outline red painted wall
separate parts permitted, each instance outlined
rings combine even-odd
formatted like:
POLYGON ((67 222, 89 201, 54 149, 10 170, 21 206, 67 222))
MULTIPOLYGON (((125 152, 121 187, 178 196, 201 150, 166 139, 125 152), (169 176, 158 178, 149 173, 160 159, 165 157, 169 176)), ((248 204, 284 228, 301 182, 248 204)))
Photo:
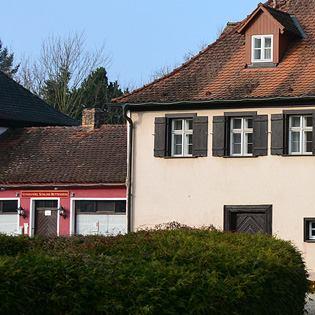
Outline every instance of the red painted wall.
MULTIPOLYGON (((60 198, 60 205, 65 209, 66 213, 66 218, 60 217, 59 224, 59 236, 70 236, 70 208, 71 198, 126 198, 126 188, 123 186, 111 186, 113 187, 99 188, 81 188, 61 189, 59 190, 65 191, 65 190, 69 191, 69 197, 65 198, 60 198)), ((31 198, 22 197, 22 191, 27 191, 27 189, 10 189, 6 190, 0 190, 0 198, 20 198, 20 205, 25 212, 26 218, 20 217, 20 227, 24 227, 24 223, 28 223, 30 227, 30 216, 31 198)), ((48 189, 28 189, 34 191, 42 191, 48 189)), ((40 199, 45 199, 44 197, 40 199)))

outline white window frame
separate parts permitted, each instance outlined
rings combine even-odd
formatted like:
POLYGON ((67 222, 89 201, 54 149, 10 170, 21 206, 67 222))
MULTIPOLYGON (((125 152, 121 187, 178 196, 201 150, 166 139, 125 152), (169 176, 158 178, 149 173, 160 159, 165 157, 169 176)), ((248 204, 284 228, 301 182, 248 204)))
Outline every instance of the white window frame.
POLYGON ((191 118, 175 118, 171 120, 171 156, 174 157, 192 157, 193 155, 188 153, 189 151, 189 145, 187 139, 188 139, 187 135, 193 135, 193 128, 191 129, 186 128, 187 125, 188 127, 188 121, 191 121, 193 125, 193 119, 191 118), (177 135, 181 135, 182 137, 182 141, 181 146, 182 144, 182 150, 181 154, 175 154, 174 146, 175 140, 175 136, 177 135), (181 121, 182 123, 182 129, 180 130, 175 130, 174 127, 176 121, 181 121))
POLYGON ((245 120, 248 119, 254 119, 251 117, 232 117, 230 123, 230 156, 253 156, 253 153, 247 153, 247 146, 248 144, 246 140, 248 138, 244 136, 247 134, 253 134, 254 137, 254 132, 253 128, 245 128, 245 120), (233 135, 235 134, 241 134, 241 153, 234 153, 233 150, 233 135), (241 129, 237 129, 233 128, 233 121, 236 119, 241 119, 241 129))
POLYGON ((310 152, 306 152, 304 144, 305 136, 306 132, 313 132, 313 127, 308 127, 304 125, 305 120, 304 118, 308 117, 312 117, 312 115, 290 115, 289 118, 289 154, 292 155, 313 155, 312 151, 310 152), (300 136, 300 148, 299 152, 292 152, 292 132, 299 132, 300 136), (300 127, 292 127, 292 117, 299 117, 300 119, 300 127))
POLYGON ((315 236, 312 235, 312 232, 315 231, 315 227, 314 229, 312 226, 315 222, 315 220, 311 220, 308 222, 309 226, 309 240, 311 240, 315 241, 315 236))
POLYGON ((274 48, 274 39, 273 35, 253 35, 252 38, 252 45, 251 49, 252 63, 267 62, 273 62, 273 57, 274 51, 273 46, 274 48), (262 44, 260 49, 261 51, 261 59, 255 59, 255 53, 254 55, 255 49, 255 45, 254 47, 255 41, 255 39, 260 39, 262 44), (265 56, 265 39, 267 38, 271 38, 271 57, 270 59, 266 59, 265 56))
POLYGON ((126 233, 128 233, 128 210, 127 212, 128 206, 128 202, 127 198, 118 198, 120 197, 114 198, 107 198, 91 197, 87 198, 83 197, 73 197, 75 198, 70 198, 70 236, 76 235, 75 234, 75 223, 76 217, 75 219, 76 214, 75 207, 75 202, 78 201, 126 201, 126 213, 116 214, 122 216, 124 215, 126 219, 125 224, 126 222, 126 233))

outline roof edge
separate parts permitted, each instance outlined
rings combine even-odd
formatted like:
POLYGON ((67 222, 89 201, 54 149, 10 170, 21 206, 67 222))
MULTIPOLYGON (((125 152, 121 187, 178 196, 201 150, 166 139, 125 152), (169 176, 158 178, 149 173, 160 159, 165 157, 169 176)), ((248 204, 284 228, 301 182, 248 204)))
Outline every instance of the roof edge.
POLYGON ((144 108, 157 107, 161 107, 161 109, 165 107, 174 107, 183 106, 188 108, 192 106, 195 107, 206 107, 209 105, 230 105, 227 107, 231 107, 234 105, 250 105, 252 104, 256 106, 259 103, 266 106, 271 103, 286 102, 291 103, 293 102, 297 106, 305 103, 314 102, 313 106, 315 106, 315 95, 301 95, 303 96, 285 97, 278 97, 256 98, 232 99, 224 99, 202 100, 181 101, 167 102, 156 102, 134 103, 129 103, 121 104, 119 105, 124 106, 125 110, 129 110, 134 109, 138 111, 145 110, 144 108))
POLYGON ((31 188, 45 188, 49 187, 68 188, 74 187, 75 188, 85 187, 84 188, 90 187, 88 188, 103 187, 115 187, 126 186, 125 182, 121 183, 41 183, 43 184, 38 183, 34 183, 16 184, 1 184, 0 182, 0 189, 4 189, 25 188, 23 189, 31 188))

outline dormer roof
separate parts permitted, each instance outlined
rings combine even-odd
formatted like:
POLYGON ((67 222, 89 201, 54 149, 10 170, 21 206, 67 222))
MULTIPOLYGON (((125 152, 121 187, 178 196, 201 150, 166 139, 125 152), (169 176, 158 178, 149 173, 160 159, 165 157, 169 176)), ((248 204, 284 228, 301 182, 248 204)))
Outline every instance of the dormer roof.
POLYGON ((265 13, 269 15, 274 19, 276 20, 282 33, 284 33, 284 31, 288 31, 288 32, 297 36, 302 37, 302 35, 300 31, 296 21, 293 16, 292 16, 288 13, 278 10, 264 4, 260 3, 257 8, 241 25, 238 30, 239 33, 244 33, 248 28, 251 24, 260 14, 265 13))

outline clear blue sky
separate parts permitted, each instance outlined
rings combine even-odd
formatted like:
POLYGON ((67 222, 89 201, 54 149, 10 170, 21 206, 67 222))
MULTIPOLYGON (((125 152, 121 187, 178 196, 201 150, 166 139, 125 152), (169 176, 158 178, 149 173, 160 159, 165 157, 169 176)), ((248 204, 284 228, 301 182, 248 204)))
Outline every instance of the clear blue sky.
POLYGON ((5 44, 15 51, 17 58, 37 55, 42 41, 51 34, 66 35, 75 31, 84 32, 89 46, 93 49, 105 43, 106 50, 111 59, 111 64, 108 70, 110 79, 118 79, 123 87, 128 86, 135 87, 147 82, 154 71, 165 65, 174 65, 180 63, 187 51, 197 51, 202 44, 212 42, 217 37, 218 31, 229 21, 237 21, 242 19, 256 7, 259 1, 253 0, 244 0, 240 1, 232 0, 218 1, 208 0, 66 0, 12 0, 1 3, 0 37, 5 44))

